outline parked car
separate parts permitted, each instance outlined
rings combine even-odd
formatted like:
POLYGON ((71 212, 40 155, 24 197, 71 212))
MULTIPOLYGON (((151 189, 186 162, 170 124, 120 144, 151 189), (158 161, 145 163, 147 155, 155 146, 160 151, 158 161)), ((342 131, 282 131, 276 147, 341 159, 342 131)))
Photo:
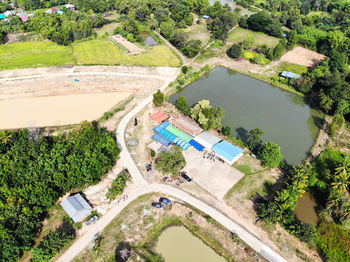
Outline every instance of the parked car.
POLYGON ((192 182, 192 180, 186 173, 182 173, 181 176, 183 178, 188 182, 192 182))
POLYGON ((98 219, 98 216, 96 215, 92 216, 86 223, 87 227, 88 226, 91 224, 92 224, 92 222, 98 219))
POLYGON ((164 204, 170 206, 172 205, 172 201, 167 198, 163 197, 160 197, 159 200, 159 202, 164 204))
POLYGON ((158 202, 153 202, 151 205, 151 206, 159 209, 164 210, 164 205, 158 202))

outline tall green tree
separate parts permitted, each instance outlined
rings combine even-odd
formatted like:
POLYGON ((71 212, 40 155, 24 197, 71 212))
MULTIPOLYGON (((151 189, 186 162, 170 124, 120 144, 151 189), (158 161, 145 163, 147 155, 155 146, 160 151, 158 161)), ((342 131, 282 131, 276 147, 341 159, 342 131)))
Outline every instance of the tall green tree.
POLYGON ((175 176, 179 175, 181 168, 182 168, 186 165, 186 161, 182 153, 182 149, 178 147, 174 147, 168 152, 161 152, 156 162, 156 168, 165 174, 171 174, 175 176))
POLYGON ((161 107, 163 105, 164 101, 164 94, 159 90, 157 90, 157 92, 153 94, 153 102, 154 106, 159 107, 161 107))
POLYGON ((273 168, 277 167, 280 163, 282 159, 282 154, 278 145, 272 142, 267 142, 269 143, 265 143, 259 151, 258 154, 259 159, 260 159, 265 167, 273 168))

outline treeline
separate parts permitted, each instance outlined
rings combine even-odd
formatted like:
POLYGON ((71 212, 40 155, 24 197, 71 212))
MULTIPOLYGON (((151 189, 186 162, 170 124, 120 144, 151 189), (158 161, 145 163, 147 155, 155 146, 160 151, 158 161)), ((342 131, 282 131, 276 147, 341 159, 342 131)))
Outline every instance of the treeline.
POLYGON ((1 180, 0 189, 0 257, 2 261, 15 261, 26 251, 30 250, 41 227, 41 222, 44 218, 49 208, 53 206, 58 199, 67 192, 75 188, 93 184, 98 182, 102 175, 112 168, 119 152, 114 135, 85 121, 77 128, 65 135, 51 136, 41 136, 36 132, 32 132, 26 129, 15 131, 0 131, 0 176, 1 180))
POLYGON ((256 207, 259 218, 268 223, 280 223, 286 230, 295 235, 301 240, 307 243, 314 249, 317 245, 328 259, 336 261, 350 261, 350 234, 347 229, 350 222, 350 201, 348 197, 348 190, 350 190, 350 157, 344 153, 330 149, 326 149, 310 166, 302 166, 297 168, 285 170, 287 180, 281 189, 271 193, 263 198, 256 198, 256 207), (317 214, 321 217, 318 225, 307 224, 300 221, 296 218, 294 211, 298 200, 307 190, 315 196, 320 207, 317 214))
POLYGON ((68 11, 63 14, 48 14, 42 11, 38 11, 29 21, 25 27, 27 31, 34 31, 40 33, 43 37, 51 40, 59 44, 66 45, 70 44, 76 40, 82 39, 88 37, 94 33, 93 28, 102 26, 109 21, 101 16, 103 15, 94 15, 92 12, 84 13, 81 12, 75 13, 68 11))

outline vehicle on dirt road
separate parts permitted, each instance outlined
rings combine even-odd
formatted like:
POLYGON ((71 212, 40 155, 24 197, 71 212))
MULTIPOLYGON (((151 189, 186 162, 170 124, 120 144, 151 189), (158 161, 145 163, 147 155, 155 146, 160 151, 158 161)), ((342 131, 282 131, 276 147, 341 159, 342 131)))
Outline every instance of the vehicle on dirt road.
POLYGON ((188 182, 192 182, 193 181, 192 178, 190 178, 187 174, 183 172, 181 175, 181 177, 187 181, 188 182))
POLYGON ((91 217, 86 223, 87 226, 91 225, 93 222, 94 221, 98 219, 98 217, 99 216, 95 215, 91 217))

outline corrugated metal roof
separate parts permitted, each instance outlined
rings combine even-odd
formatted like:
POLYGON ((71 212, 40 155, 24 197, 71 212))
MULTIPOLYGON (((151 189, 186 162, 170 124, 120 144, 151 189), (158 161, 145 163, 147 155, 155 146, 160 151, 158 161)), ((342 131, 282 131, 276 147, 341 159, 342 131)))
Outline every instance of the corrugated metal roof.
POLYGON ((169 121, 171 124, 188 134, 194 137, 195 136, 204 131, 203 130, 194 120, 182 115, 174 115, 176 116, 172 116, 172 117, 169 121))
POLYGON ((284 77, 285 77, 293 79, 299 79, 301 76, 292 72, 286 71, 284 71, 280 74, 284 77))
POLYGON ((189 143, 191 145, 199 151, 202 151, 205 147, 200 144, 199 143, 192 139, 189 143))
POLYGON ((228 142, 226 141, 221 141, 221 142, 217 144, 213 147, 213 151, 221 157, 223 158, 232 164, 236 158, 244 152, 241 148, 234 146, 228 142))
POLYGON ((163 122, 164 121, 170 117, 168 115, 164 113, 159 111, 159 112, 156 113, 151 116, 150 118, 155 121, 159 123, 163 122))
POLYGON ((169 146, 172 142, 168 139, 162 135, 158 133, 156 133, 156 134, 152 136, 152 140, 153 139, 157 141, 163 145, 165 146, 169 146))
POLYGON ((171 124, 168 122, 163 122, 163 123, 159 125, 152 129, 154 130, 154 131, 158 133, 162 130, 169 126, 171 124))
POLYGON ((170 132, 165 129, 163 129, 158 133, 162 135, 172 142, 175 140, 176 136, 175 134, 174 136, 174 134, 170 132))
POLYGON ((188 142, 194 138, 181 130, 172 125, 170 125, 165 129, 167 130, 183 140, 187 142, 188 142))
POLYGON ((186 151, 192 147, 190 144, 181 139, 182 138, 177 137, 174 141, 175 144, 182 147, 185 151, 186 151))
POLYGON ((60 204, 67 213, 73 220, 74 222, 78 222, 79 221, 91 213, 92 208, 91 207, 82 196, 78 193, 63 200, 60 204))
POLYGON ((194 140, 199 143, 205 147, 209 149, 212 149, 213 146, 221 141, 222 139, 206 131, 204 131, 195 137, 194 140))

